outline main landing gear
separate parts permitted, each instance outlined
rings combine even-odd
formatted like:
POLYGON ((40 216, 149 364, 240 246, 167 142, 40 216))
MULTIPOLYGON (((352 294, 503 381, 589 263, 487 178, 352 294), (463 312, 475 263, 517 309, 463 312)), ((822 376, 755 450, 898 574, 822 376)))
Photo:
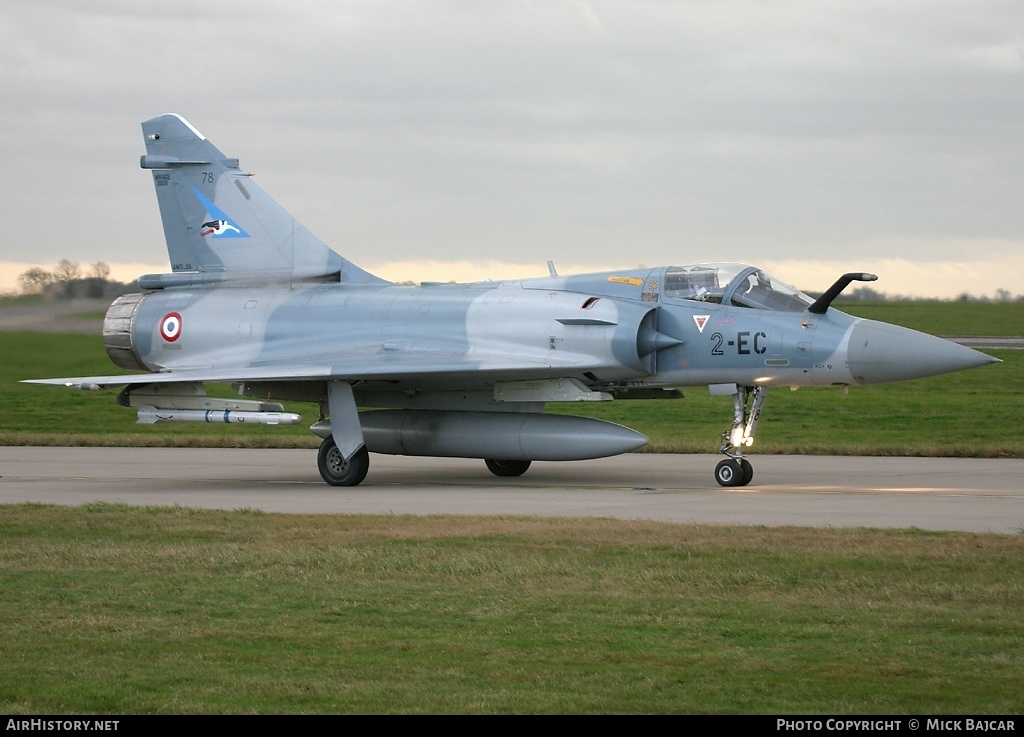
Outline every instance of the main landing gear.
POLYGON ((753 469, 749 461, 743 457, 743 448, 751 446, 768 388, 764 386, 756 387, 737 387, 737 391, 733 394, 734 410, 734 421, 729 430, 723 433, 721 451, 727 458, 719 463, 715 470, 715 479, 723 487, 736 487, 748 485, 753 480, 753 469), (748 411, 748 400, 752 400, 748 411))
MULTIPOLYGON (((345 461, 332 436, 323 440, 318 453, 318 469, 324 481, 333 486, 356 486, 365 479, 369 466, 369 457, 365 445, 360 447, 352 457, 345 461)), ((489 471, 497 477, 516 477, 525 473, 531 465, 530 460, 513 460, 485 459, 485 463, 489 471)))
POLYGON ((514 477, 519 476, 525 473, 531 465, 531 461, 527 460, 511 460, 485 459, 485 464, 489 471, 496 476, 503 477, 514 477))

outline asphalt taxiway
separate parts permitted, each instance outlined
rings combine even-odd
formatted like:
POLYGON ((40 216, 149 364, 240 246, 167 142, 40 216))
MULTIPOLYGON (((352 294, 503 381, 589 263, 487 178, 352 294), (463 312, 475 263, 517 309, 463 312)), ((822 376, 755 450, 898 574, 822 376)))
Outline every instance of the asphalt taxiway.
POLYGON ((399 457, 372 454, 368 477, 360 487, 329 487, 318 478, 313 450, 130 448, 0 447, 0 504, 27 502, 75 505, 99 501, 137 505, 177 505, 196 508, 251 509, 285 513, 526 515, 636 519, 688 523, 780 526, 910 528, 1020 534, 1024 528, 1024 459, 883 458, 804 456, 750 456, 756 473, 752 485, 739 489, 721 488, 711 474, 719 455, 630 454, 591 461, 536 464, 521 478, 493 477, 479 460, 399 457))

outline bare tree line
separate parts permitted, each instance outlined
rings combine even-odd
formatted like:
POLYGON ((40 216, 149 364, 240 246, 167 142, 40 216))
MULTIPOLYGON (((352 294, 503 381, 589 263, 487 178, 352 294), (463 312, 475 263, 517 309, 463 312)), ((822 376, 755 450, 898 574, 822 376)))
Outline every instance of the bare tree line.
POLYGON ((69 297, 114 297, 126 291, 131 286, 110 279, 111 268, 104 261, 99 261, 84 269, 80 263, 63 258, 52 271, 37 266, 29 269, 19 275, 18 280, 22 293, 28 295, 37 294, 53 298, 69 297))
MULTIPOLYGON (((930 301, 973 302, 996 302, 1000 303, 1017 302, 1024 302, 1024 295, 1015 295, 1005 288, 998 288, 994 296, 980 295, 975 295, 965 292, 959 294, 953 298, 908 297, 901 295, 893 295, 875 290, 869 287, 862 287, 843 293, 840 299, 844 301, 871 302, 883 302, 890 301, 894 302, 905 301, 917 302, 930 301)), ((811 296, 819 296, 818 293, 807 292, 811 296)))

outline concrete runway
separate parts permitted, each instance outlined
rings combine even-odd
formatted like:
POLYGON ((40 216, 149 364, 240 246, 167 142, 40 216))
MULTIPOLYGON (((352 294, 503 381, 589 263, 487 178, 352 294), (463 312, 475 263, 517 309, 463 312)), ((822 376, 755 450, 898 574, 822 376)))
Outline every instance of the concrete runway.
POLYGON ((780 526, 910 528, 1019 534, 1024 528, 1024 459, 881 458, 750 455, 755 471, 754 483, 742 489, 724 489, 715 483, 711 473, 720 456, 631 454, 600 460, 562 463, 538 462, 521 478, 494 478, 478 460, 397 457, 372 454, 367 480, 357 488, 330 488, 318 478, 315 450, 296 450, 0 447, 0 504, 31 502, 74 505, 97 501, 138 505, 177 505, 199 508, 233 509, 248 508, 287 513, 532 515, 568 517, 600 517, 690 523, 780 526))

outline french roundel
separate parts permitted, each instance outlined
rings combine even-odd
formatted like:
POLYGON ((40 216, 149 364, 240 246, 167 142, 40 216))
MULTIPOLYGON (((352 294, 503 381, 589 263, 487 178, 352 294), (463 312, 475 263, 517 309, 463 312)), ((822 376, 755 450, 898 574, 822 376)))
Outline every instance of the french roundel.
POLYGON ((165 341, 172 342, 176 341, 181 336, 182 322, 181 314, 173 312, 163 316, 160 326, 161 335, 165 341))

